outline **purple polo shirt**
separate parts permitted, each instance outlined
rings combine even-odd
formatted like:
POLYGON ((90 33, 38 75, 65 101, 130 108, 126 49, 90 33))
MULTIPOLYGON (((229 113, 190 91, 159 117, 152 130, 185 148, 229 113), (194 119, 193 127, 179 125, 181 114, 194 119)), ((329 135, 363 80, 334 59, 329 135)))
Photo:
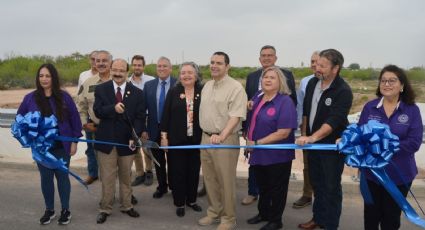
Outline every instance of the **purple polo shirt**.
MULTIPOLYGON (((258 140, 280 129, 285 129, 290 128, 292 131, 287 138, 277 142, 274 144, 289 143, 293 144, 295 140, 294 130, 297 128, 297 116, 296 109, 291 98, 287 95, 277 94, 271 101, 265 102, 257 114, 256 123, 253 131, 252 140, 258 140)), ((249 160, 249 164, 254 165, 269 165, 279 163, 287 162, 295 159, 295 150, 283 150, 261 149, 254 149, 249 160)), ((255 97, 253 108, 248 114, 248 121, 250 122, 254 111, 263 97, 260 93, 259 97, 255 97)))
MULTIPOLYGON (((418 172, 414 155, 419 149, 422 141, 423 131, 423 126, 419 108, 415 104, 409 105, 401 101, 399 103, 394 113, 388 118, 385 113, 382 103, 381 98, 377 98, 367 103, 362 110, 358 124, 361 125, 366 123, 370 120, 376 120, 382 123, 389 125, 391 132, 399 137, 400 141, 400 151, 394 154, 391 160, 398 168, 398 170, 406 183, 412 182, 418 172)), ((391 163, 385 167, 385 170, 391 179, 398 185, 404 184, 398 173, 391 163)), ((366 170, 366 175, 367 179, 378 182, 369 170, 366 170)))
MULTIPOLYGON (((81 122, 80 117, 75 104, 73 100, 69 94, 64 91, 62 91, 63 106, 67 108, 67 113, 64 113, 63 116, 64 118, 62 122, 58 122, 59 135, 63 136, 70 137, 78 138, 82 136, 82 126, 81 122)), ((29 112, 40 111, 35 101, 34 91, 25 96, 23 101, 18 109, 17 114, 24 115, 29 112)), ((62 142, 66 153, 70 154, 70 148, 71 142, 62 142)), ((54 114, 56 110, 56 105, 52 96, 49 100, 52 110, 54 114)))

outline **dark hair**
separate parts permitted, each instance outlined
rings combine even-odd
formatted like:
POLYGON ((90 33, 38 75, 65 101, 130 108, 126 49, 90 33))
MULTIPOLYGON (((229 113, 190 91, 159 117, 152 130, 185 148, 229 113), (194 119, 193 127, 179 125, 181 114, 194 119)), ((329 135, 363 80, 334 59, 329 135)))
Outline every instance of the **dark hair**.
POLYGON ((40 111, 43 116, 49 116, 53 112, 59 121, 63 121, 65 108, 62 98, 62 91, 60 87, 59 76, 57 70, 52 63, 45 63, 40 66, 37 72, 36 79, 36 89, 34 94, 36 103, 40 111), (56 106, 56 112, 54 113, 51 109, 49 102, 46 98, 45 92, 40 83, 39 77, 41 69, 46 68, 49 72, 51 76, 52 88, 52 96, 56 106))
POLYGON ((344 58, 342 54, 338 51, 334 49, 327 49, 322 51, 319 54, 320 57, 324 57, 330 61, 332 65, 332 67, 335 67, 337 64, 339 67, 337 74, 338 76, 342 68, 344 63, 344 58))
POLYGON ((379 77, 379 81, 378 86, 376 91, 376 95, 379 97, 383 97, 380 91, 380 82, 384 73, 389 72, 394 73, 397 77, 400 82, 403 86, 402 92, 400 92, 400 100, 407 104, 414 104, 415 102, 415 98, 416 96, 410 83, 404 70, 395 65, 386 65, 381 71, 379 77))
POLYGON ((224 52, 220 51, 215 52, 213 55, 225 56, 224 57, 226 66, 227 65, 231 64, 230 63, 230 59, 228 55, 224 52))
POLYGON ((142 60, 143 66, 145 66, 145 61, 144 56, 140 55, 134 55, 131 60, 131 64, 132 64, 134 60, 142 60))
POLYGON ((112 60, 111 65, 111 69, 113 64, 115 61, 124 61, 126 64, 126 71, 129 71, 129 64, 127 63, 128 62, 123 59, 117 58, 119 59, 116 59, 112 60))
POLYGON ((266 49, 272 49, 276 54, 276 50, 274 46, 268 45, 264 45, 260 50, 260 54, 261 52, 262 51, 266 49))

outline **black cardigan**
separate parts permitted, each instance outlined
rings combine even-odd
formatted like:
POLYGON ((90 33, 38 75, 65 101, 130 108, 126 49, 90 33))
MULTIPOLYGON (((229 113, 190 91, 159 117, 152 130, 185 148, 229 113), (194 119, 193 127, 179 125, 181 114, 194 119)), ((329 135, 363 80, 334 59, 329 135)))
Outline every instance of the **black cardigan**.
POLYGON ((167 132, 169 145, 200 144, 201 140, 202 131, 199 125, 199 109, 201 98, 201 94, 202 86, 197 84, 195 85, 194 92, 193 120, 193 136, 191 142, 189 142, 189 138, 187 135, 187 122, 186 99, 180 95, 184 95, 184 87, 179 83, 178 83, 168 91, 165 103, 162 117, 160 125, 161 132, 167 132))

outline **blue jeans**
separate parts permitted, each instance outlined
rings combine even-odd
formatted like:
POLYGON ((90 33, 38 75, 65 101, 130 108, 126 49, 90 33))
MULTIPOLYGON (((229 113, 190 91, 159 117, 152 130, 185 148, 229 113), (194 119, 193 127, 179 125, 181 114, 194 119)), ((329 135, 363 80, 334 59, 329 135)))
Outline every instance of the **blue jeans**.
MULTIPOLYGON (((54 210, 54 199, 55 195, 54 180, 55 176, 57 181, 57 186, 61 203, 62 209, 69 209, 70 192, 71 188, 68 173, 65 173, 59 170, 55 170, 47 168, 42 165, 38 163, 37 164, 40 173, 41 181, 41 187, 43 196, 45 202, 46 210, 54 210)), ((66 165, 69 169, 70 159, 70 154, 66 153, 63 147, 49 151, 58 159, 62 158, 66 163, 66 165)))
POLYGON ((259 193, 259 189, 256 182, 255 173, 251 165, 250 164, 248 171, 249 175, 248 176, 248 195, 250 195, 256 197, 257 197, 259 193))
POLYGON ((330 230, 338 228, 342 205, 342 194, 341 177, 344 167, 344 156, 336 152, 312 151, 309 150, 308 159, 310 181, 314 192, 313 215, 313 219, 317 224, 325 226, 325 229, 330 230))
MULTIPOLYGON (((98 166, 96 157, 96 153, 94 148, 93 143, 87 143, 87 148, 85 152, 85 153, 87 157, 87 165, 88 173, 90 177, 97 178, 98 176, 98 166)), ((89 140, 93 140, 93 133, 91 132, 86 132, 86 138, 89 140)))

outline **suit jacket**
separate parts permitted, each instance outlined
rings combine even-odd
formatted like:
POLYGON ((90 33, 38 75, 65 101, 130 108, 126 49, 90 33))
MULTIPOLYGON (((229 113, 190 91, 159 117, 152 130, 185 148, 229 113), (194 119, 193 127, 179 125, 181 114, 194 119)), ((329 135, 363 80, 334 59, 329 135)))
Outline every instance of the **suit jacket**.
MULTIPOLYGON (((138 136, 139 136, 143 130, 143 124, 145 120, 145 114, 143 96, 143 91, 128 82, 123 93, 123 100, 122 102, 125 106, 125 113, 121 114, 117 113, 115 110, 116 101, 114 88, 112 79, 97 86, 95 90, 95 100, 93 108, 96 116, 100 119, 100 121, 95 134, 96 140, 112 142, 115 142, 128 145, 130 139, 132 139, 132 135, 131 124, 133 126, 138 136), (127 115, 130 120, 127 119, 127 115)), ((101 144, 95 144, 94 148, 102 152, 109 154, 114 146, 101 144)), ((120 156, 124 156, 133 154, 136 152, 129 149, 131 148, 117 146, 117 151, 120 156)))
MULTIPOLYGON (((156 79, 146 82, 145 84, 143 92, 144 104, 144 111, 148 111, 147 120, 147 129, 144 122, 143 124, 144 126, 144 131, 147 130, 149 137, 150 140, 155 141, 159 136, 160 132, 159 123, 157 115, 157 101, 156 97, 158 84, 160 84, 159 79, 160 78, 154 78, 156 79)), ((170 89, 175 85, 177 80, 173 77, 170 77, 170 89)))
POLYGON ((199 144, 201 140, 202 131, 199 124, 199 108, 201 99, 201 95, 202 85, 195 85, 194 92, 193 115, 193 137, 190 143, 187 134, 187 120, 186 99, 181 97, 180 95, 184 94, 184 87, 180 84, 178 84, 168 91, 167 97, 165 103, 160 127, 162 132, 168 132, 168 137, 169 145, 199 144))
MULTIPOLYGON (((253 96, 257 93, 259 86, 259 81, 263 69, 261 68, 256 71, 251 73, 247 76, 245 88, 248 98, 248 100, 251 100, 253 96)), ((297 105, 297 98, 296 93, 295 82, 294 77, 291 71, 281 68, 280 68, 286 78, 286 82, 291 92, 290 96, 293 101, 295 106, 297 105)))

